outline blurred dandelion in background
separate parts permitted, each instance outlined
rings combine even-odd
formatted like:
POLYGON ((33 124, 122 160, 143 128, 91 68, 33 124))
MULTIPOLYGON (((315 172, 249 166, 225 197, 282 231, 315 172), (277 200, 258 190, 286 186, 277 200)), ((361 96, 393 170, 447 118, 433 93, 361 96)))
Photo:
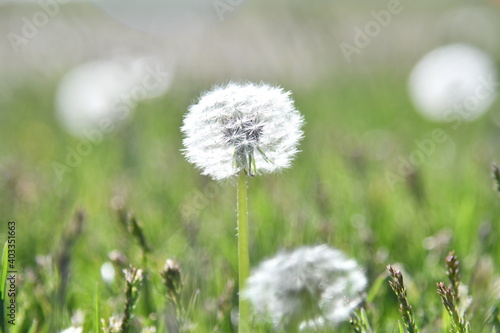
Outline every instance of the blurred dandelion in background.
POLYGON ((451 44, 434 50, 423 57, 413 69, 409 79, 409 93, 418 111, 425 117, 433 121, 452 121, 458 119, 466 121, 471 121, 479 117, 487 111, 496 98, 498 85, 495 66, 493 60, 481 50, 466 44, 451 44))
POLYGON ((108 284, 110 284, 114 282, 115 274, 115 270, 113 264, 110 262, 104 262, 101 266, 100 270, 101 276, 104 282, 108 284))
POLYGON ((56 102, 57 116, 62 126, 71 134, 78 137, 83 137, 88 130, 102 129, 105 133, 107 128, 118 126, 124 122, 131 114, 139 102, 160 96, 168 90, 172 79, 170 72, 166 72, 161 60, 155 57, 148 57, 114 59, 112 60, 98 60, 85 63, 78 66, 69 71, 60 81, 56 94, 56 102))
POLYGON ((346 320, 354 308, 362 301, 361 294, 367 284, 367 279, 363 271, 355 260, 347 258, 340 250, 331 248, 325 245, 310 247, 302 247, 288 253, 281 253, 270 259, 263 261, 253 272, 247 282, 247 286, 243 293, 243 297, 249 299, 255 310, 260 314, 263 319, 270 319, 274 325, 292 330, 299 326, 311 326, 334 325, 346 320))

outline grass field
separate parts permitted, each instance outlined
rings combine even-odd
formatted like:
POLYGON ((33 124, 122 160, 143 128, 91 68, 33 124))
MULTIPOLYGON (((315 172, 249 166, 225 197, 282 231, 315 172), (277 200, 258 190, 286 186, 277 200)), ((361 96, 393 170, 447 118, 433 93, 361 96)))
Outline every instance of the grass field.
MULTIPOLYGON (((499 197, 492 189, 490 166, 499 157, 495 146, 498 129, 489 116, 455 130, 446 125, 439 126, 423 121, 413 111, 400 78, 396 79, 379 75, 327 82, 309 91, 293 91, 297 106, 307 121, 301 152, 292 169, 277 175, 256 177, 249 182, 250 250, 252 266, 282 249, 325 243, 343 250, 366 267, 371 284, 383 273, 387 264, 399 263, 405 271, 409 297, 421 326, 439 327, 443 314, 434 282, 446 280, 444 259, 450 250, 455 250, 461 261, 463 281, 470 287, 479 315, 470 315, 479 332, 487 306, 492 306, 499 256, 497 213, 499 197), (414 141, 425 139, 437 127, 447 133, 455 151, 451 157, 447 147, 436 145, 436 152, 428 155, 413 175, 391 186, 386 177, 387 171, 398 173, 400 155, 405 159, 418 148, 414 141), (375 82, 385 82, 381 88, 375 82)), ((76 147, 79 141, 62 134, 46 110, 51 108, 51 88, 27 87, 4 104, 7 110, 18 110, 2 120, 2 176, 2 208, 5 218, 17 221, 17 263, 20 268, 18 303, 19 332, 27 331, 36 319, 35 331, 48 332, 52 319, 62 327, 69 326, 71 314, 78 310, 84 311, 86 328, 91 329, 95 288, 99 295, 99 317, 106 318, 122 309, 124 281, 118 272, 114 282, 108 285, 101 280, 99 269, 111 250, 117 249, 126 255, 127 262, 150 271, 154 307, 159 316, 166 303, 159 274, 167 257, 177 260, 182 268, 185 300, 198 291, 199 295, 190 317, 199 331, 209 331, 217 325, 217 299, 223 295, 228 282, 237 279, 235 223, 235 186, 231 182, 215 183, 199 174, 181 155, 181 135, 179 130, 185 110, 204 87, 180 91, 140 106, 130 122, 106 138, 59 180, 52 167, 54 160, 64 163, 68 147, 76 147), (67 294, 61 308, 57 308, 58 265, 41 266, 39 256, 51 255, 54 262, 60 249, 69 250, 63 243, 76 210, 82 210, 86 216, 83 230, 70 248, 67 294), (142 221, 145 236, 152 248, 145 267, 140 247, 120 223, 112 206, 120 201, 142 221)), ((380 332, 395 332, 398 319, 397 302, 385 282, 366 306, 373 328, 380 332)), ((135 315, 148 324, 145 308, 140 302, 135 315)), ((237 304, 235 290, 230 296, 232 306, 237 304)), ((340 331, 350 331, 347 324, 340 331)))
MULTIPOLYGON (((179 82, 164 96, 138 105, 131 119, 97 144, 89 143, 89 152, 61 174, 54 170, 54 162, 67 165, 68 151, 83 143, 63 132, 53 116, 53 98, 57 82, 35 82, 22 84, 0 103, 0 136, 0 209, 5 226, 0 230, 1 240, 7 237, 7 221, 16 220, 17 313, 15 326, 7 325, 10 332, 56 332, 71 326, 76 313, 84 314, 84 332, 94 332, 96 322, 123 313, 125 281, 121 270, 130 264, 147 272, 134 313, 132 333, 148 325, 163 333, 177 318, 160 275, 166 259, 173 259, 181 266, 185 319, 191 323, 182 329, 194 332, 237 332, 230 319, 237 314, 238 270, 236 227, 236 185, 231 182, 215 182, 201 174, 183 158, 180 127, 187 107, 215 82, 179 82), (131 212, 139 221, 151 251, 145 253, 134 232, 128 231, 119 215, 131 212), (123 253, 123 261, 115 260, 116 277, 109 284, 102 280, 100 269, 114 249, 123 253), (78 211, 83 215, 81 233, 78 227, 78 211)), ((458 126, 428 122, 416 113, 406 91, 407 71, 391 69, 345 74, 334 73, 306 88, 285 82, 272 82, 292 91, 296 106, 305 117, 305 136, 293 167, 279 174, 258 176, 249 180, 250 267, 282 250, 308 245, 326 244, 344 251, 365 269, 369 282, 364 308, 373 332, 398 332, 398 302, 388 283, 386 267, 390 263, 403 271, 408 297, 421 332, 447 332, 451 322, 436 290, 436 282, 448 282, 445 259, 453 249, 459 259, 462 280, 473 300, 465 314, 473 332, 500 332, 500 228, 499 224, 500 200, 491 175, 492 162, 500 162, 498 101, 491 107, 490 112, 476 121, 458 126), (420 164, 405 172, 411 154, 420 156, 420 164), (435 130, 445 134, 442 142, 431 141, 435 130)), ((326 332, 353 332, 347 322, 326 332)), ((272 332, 272 328, 255 323, 254 332, 272 332)))

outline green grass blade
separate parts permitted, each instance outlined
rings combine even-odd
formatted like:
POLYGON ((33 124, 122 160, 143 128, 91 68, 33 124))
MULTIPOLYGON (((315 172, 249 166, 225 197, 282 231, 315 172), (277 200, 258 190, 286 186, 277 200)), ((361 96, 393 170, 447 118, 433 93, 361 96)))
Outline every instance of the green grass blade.
POLYGON ((99 299, 98 288, 98 284, 96 283, 94 294, 94 309, 93 328, 93 332, 95 333, 99 333, 99 299))
POLYGON ((5 300, 5 294, 6 280, 8 264, 8 253, 7 249, 8 245, 8 242, 6 241, 3 248, 2 257, 2 270, 0 290, 0 296, 2 300, 5 300))
POLYGON ((38 322, 34 321, 30 327, 29 331, 27 332, 30 333, 35 333, 37 332, 38 322))
POLYGON ((384 272, 378 276, 372 285, 367 295, 366 300, 367 303, 373 303, 374 300, 376 296, 379 292, 381 288, 384 284, 387 278, 387 274, 384 272))
POLYGON ((402 322, 398 320, 399 330, 400 333, 405 333, 405 330, 402 324, 400 323, 402 322))
POLYGON ((8 264, 8 241, 6 241, 3 248, 2 255, 1 263, 2 267, 2 270, 0 282, 0 308, 1 306, 0 313, 0 327, 2 331, 2 332, 6 332, 5 327, 5 305, 4 301, 5 301, 6 280, 8 264))
POLYGON ((442 322, 442 332, 444 333, 448 333, 450 329, 451 321, 450 317, 448 313, 444 307, 442 310, 441 320, 442 322))
POLYGON ((360 311, 360 316, 363 323, 365 327, 363 328, 366 329, 366 333, 372 333, 373 331, 370 325, 366 311, 364 308, 361 308, 360 311))

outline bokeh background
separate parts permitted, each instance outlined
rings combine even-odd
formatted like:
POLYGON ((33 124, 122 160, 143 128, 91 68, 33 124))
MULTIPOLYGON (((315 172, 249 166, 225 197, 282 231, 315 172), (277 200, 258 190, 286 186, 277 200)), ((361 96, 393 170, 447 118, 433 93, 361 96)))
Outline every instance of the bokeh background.
MULTIPOLYGON (((499 198, 492 188, 491 164, 500 161, 500 103, 495 100, 477 120, 462 123, 432 122, 418 112, 408 93, 408 81, 413 67, 425 54, 444 44, 465 43, 483 51, 498 65, 500 58, 500 1, 398 1, 398 12, 356 52, 346 57, 341 43, 355 44, 356 33, 375 20, 372 12, 386 11, 392 1, 179 1, 0 1, 0 210, 3 221, 17 220, 17 263, 21 272, 18 321, 25 322, 19 332, 34 326, 35 332, 67 327, 75 313, 84 313, 85 327, 90 329, 95 289, 101 294, 100 317, 107 318, 121 309, 123 279, 116 263, 116 277, 105 283, 99 270, 114 249, 123 253, 128 264, 143 265, 140 247, 118 221, 117 210, 132 211, 141 222, 152 251, 147 265, 154 276, 169 257, 177 260, 183 269, 186 299, 198 290, 200 295, 193 316, 201 333, 217 327, 224 332, 232 330, 230 310, 218 307, 222 295, 229 293, 230 304, 236 305, 236 291, 227 291, 231 280, 237 280, 235 221, 235 186, 230 182, 216 183, 201 175, 183 158, 180 128, 186 108, 207 88, 230 81, 265 81, 290 91, 306 121, 304 141, 294 166, 280 174, 255 177, 249 183, 252 267, 281 249, 324 243, 339 248, 361 263, 373 283, 389 263, 399 263, 408 275, 410 297, 423 324, 439 326, 440 302, 434 291, 435 282, 445 279, 443 259, 451 249, 462 259, 464 280, 477 295, 475 307, 498 298, 497 274, 500 263, 499 231, 499 198), (98 114, 125 102, 125 118, 108 131, 92 142, 81 131, 94 129, 84 110, 98 114), (53 305, 61 290, 51 272, 57 272, 59 251, 68 251, 67 282, 60 308, 53 305), (161 85, 133 98, 152 70, 160 73, 161 85), (71 239, 72 218, 79 209, 86 214, 82 233, 71 239), (439 129, 447 138, 426 152, 419 146, 439 129), (81 64, 80 73, 70 85, 68 75, 81 64), (408 162, 412 153, 423 156, 417 165, 408 162)), ((397 304, 385 284, 373 297, 373 324, 382 332, 397 332, 397 304)), ((157 323, 141 306, 138 315, 148 326, 157 323)), ((164 309, 161 283, 153 296, 159 309, 164 309)), ((484 317, 474 327, 481 332, 484 317)), ((347 324, 338 331, 349 331, 347 324)), ((6 226, 0 233, 6 238, 6 226)))

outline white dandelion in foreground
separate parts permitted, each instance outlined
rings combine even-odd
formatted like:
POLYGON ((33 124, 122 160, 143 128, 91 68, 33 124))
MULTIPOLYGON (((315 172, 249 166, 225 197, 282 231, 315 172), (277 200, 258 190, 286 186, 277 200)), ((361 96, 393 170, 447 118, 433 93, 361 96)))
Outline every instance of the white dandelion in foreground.
POLYGON ((301 128, 304 122, 302 115, 295 108, 289 92, 277 87, 273 87, 266 84, 256 84, 250 83, 242 84, 230 83, 225 86, 216 87, 202 96, 197 103, 191 106, 184 119, 184 123, 181 129, 185 136, 183 141, 185 148, 184 153, 188 161, 196 165, 202 172, 216 180, 224 179, 235 175, 241 171, 245 171, 248 175, 252 176, 261 172, 269 173, 290 167, 292 161, 298 150, 297 146, 303 135, 301 128))
POLYGON ((291 329, 301 326, 335 325, 347 319, 352 311, 361 301, 361 294, 367 284, 367 280, 362 270, 355 260, 349 259, 339 250, 331 248, 325 245, 310 247, 303 247, 289 253, 281 253, 273 258, 264 261, 253 272, 247 282, 246 288, 243 292, 243 297, 248 298, 258 313, 265 319, 270 319, 276 326, 291 329))
POLYGON ((437 121, 451 121, 457 119, 468 121, 474 120, 484 113, 495 100, 498 83, 494 62, 489 56, 480 50, 465 44, 453 44, 438 48, 423 57, 413 69, 409 79, 409 93, 418 111, 430 120, 437 121))
POLYGON ((88 131, 100 130, 106 134, 111 126, 116 127, 126 120, 139 102, 162 95, 168 90, 171 80, 171 74, 163 69, 162 61, 155 57, 151 57, 117 59, 111 60, 98 60, 81 64, 69 71, 61 80, 57 89, 55 105, 58 119, 63 127, 71 134, 78 137, 86 137, 88 131))

